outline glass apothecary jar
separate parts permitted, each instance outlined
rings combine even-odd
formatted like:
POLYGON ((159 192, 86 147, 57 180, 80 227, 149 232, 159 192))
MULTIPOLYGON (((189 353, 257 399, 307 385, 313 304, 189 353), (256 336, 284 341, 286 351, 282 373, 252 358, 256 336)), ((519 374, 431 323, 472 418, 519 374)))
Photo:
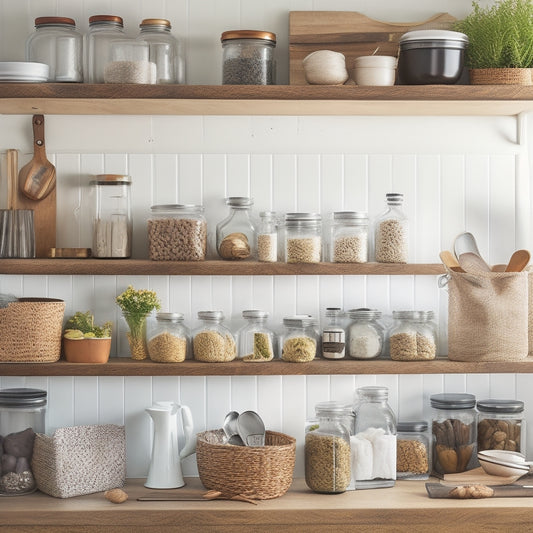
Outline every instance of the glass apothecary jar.
POLYGON ((330 248, 330 261, 344 263, 366 263, 368 260, 368 218, 366 213, 350 211, 333 212, 333 222, 331 227, 330 248))
POLYGON ((350 436, 354 435, 355 427, 355 417, 352 405, 337 401, 332 400, 317 403, 315 406, 315 414, 313 417, 306 420, 305 431, 306 433, 319 427, 318 420, 321 412, 326 411, 326 412, 333 408, 337 411, 341 411, 344 413, 339 415, 341 422, 348 431, 350 436))
POLYGON ((166 205, 155 205, 151 207, 151 215, 147 222, 149 254, 150 259, 156 261, 202 261, 206 259, 207 241, 207 226, 203 206, 191 204, 170 204, 166 205))
POLYGON ((366 308, 351 309, 348 314, 351 321, 348 327, 348 350, 349 356, 355 359, 373 359, 379 357, 382 352, 384 340, 384 328, 380 321, 382 315, 380 311, 366 308))
POLYGON ((193 354, 195 360, 206 362, 229 362, 236 358, 236 345, 235 340, 230 330, 223 324, 224 316, 223 312, 219 311, 200 311, 197 318, 201 321, 201 325, 193 331, 193 354))
POLYGON ((405 422, 398 422, 397 427, 397 479, 412 480, 424 480, 428 479, 431 471, 431 443, 427 421, 407 421, 405 422))
POLYGON ((392 360, 400 361, 433 360, 436 356, 436 348, 437 344, 436 333, 434 325, 430 320, 431 314, 425 311, 393 311, 393 318, 395 321, 389 332, 390 356, 392 360))
POLYGON ((39 389, 25 388, 9 388, 0 390, 0 440, 3 446, 0 477, 0 494, 9 495, 20 495, 36 491, 36 485, 31 466, 35 433, 45 433, 45 419, 47 399, 47 392, 39 389))
POLYGON ((526 445, 525 440, 526 430, 524 414, 524 402, 519 400, 491 399, 479 400, 477 403, 478 414, 477 437, 477 451, 492 450, 506 450, 520 452, 525 454, 526 450, 526 445))
POLYGON ((148 323, 147 338, 147 348, 149 356, 152 361, 164 363, 181 362, 186 359, 189 340, 189 331, 184 322, 184 317, 182 313, 168 312, 158 312, 154 320, 148 323))
POLYGON ((266 322, 269 316, 268 312, 260 310, 246 310, 242 312, 242 316, 248 323, 237 332, 238 344, 238 356, 245 361, 258 362, 265 362, 274 359, 274 352, 275 336, 274 332, 267 327, 266 322))
POLYGON ((282 350, 281 357, 284 361, 293 362, 308 362, 314 359, 317 353, 318 338, 315 329, 316 320, 312 317, 305 315, 295 315, 297 316, 285 317, 283 320, 283 331, 281 335, 281 342, 282 350))
POLYGON ((285 216, 285 261, 288 263, 320 263, 322 256, 322 232, 321 215, 316 213, 287 213, 285 216))
POLYGON ((399 193, 386 193, 387 210, 375 219, 375 258, 377 262, 388 263, 408 263, 409 234, 408 219, 402 208, 403 202, 403 194, 399 193))
POLYGON ((439 474, 446 474, 463 472, 472 468, 476 462, 477 422, 477 415, 475 410, 476 400, 474 395, 465 393, 442 393, 429 396, 432 409, 432 431, 434 447, 433 452, 433 470, 439 474))
POLYGON ((227 197, 224 202, 229 206, 230 211, 227 217, 217 224, 216 229, 216 240, 217 252, 222 259, 233 260, 240 260, 252 258, 255 254, 254 245, 254 241, 255 229, 250 218, 250 210, 253 205, 253 199, 246 197, 227 197))
POLYGON ((346 314, 339 308, 327 308, 325 315, 327 322, 322 331, 322 356, 327 359, 341 359, 345 357, 346 337, 345 329, 342 325, 342 321, 346 314))
POLYGON ((276 212, 270 211, 266 211, 264 212, 260 212, 260 221, 256 231, 256 245, 258 262, 278 262, 278 216, 276 212))

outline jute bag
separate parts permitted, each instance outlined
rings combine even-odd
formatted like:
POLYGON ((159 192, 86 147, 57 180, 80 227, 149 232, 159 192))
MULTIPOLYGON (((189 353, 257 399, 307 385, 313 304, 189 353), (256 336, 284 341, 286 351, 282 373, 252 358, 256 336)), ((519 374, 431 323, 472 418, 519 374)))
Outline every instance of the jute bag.
POLYGON ((528 273, 482 272, 474 274, 449 271, 448 290, 449 294, 448 317, 448 356, 450 360, 475 362, 482 361, 517 361, 526 358, 528 354, 528 273))

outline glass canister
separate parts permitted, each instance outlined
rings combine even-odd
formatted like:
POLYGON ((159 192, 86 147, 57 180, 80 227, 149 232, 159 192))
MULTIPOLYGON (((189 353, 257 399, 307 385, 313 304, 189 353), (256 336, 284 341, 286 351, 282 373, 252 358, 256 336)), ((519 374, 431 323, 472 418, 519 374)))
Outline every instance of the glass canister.
POLYGON ((49 66, 49 82, 83 82, 83 36, 76 28, 75 22, 72 18, 62 17, 37 17, 35 21, 35 31, 27 38, 25 51, 26 61, 44 63, 49 66))
POLYGON ((331 228, 330 247, 330 262, 353 263, 366 263, 368 260, 368 218, 366 213, 351 211, 333 212, 333 223, 331 228))
POLYGON ((275 334, 267 327, 266 322, 269 315, 268 312, 260 310, 246 310, 242 312, 242 316, 248 323, 240 329, 237 334, 238 342, 238 356, 245 361, 260 362, 271 361, 274 357, 274 352, 275 334))
POLYGON ((33 446, 36 433, 45 433, 45 420, 47 397, 47 392, 39 389, 25 388, 10 388, 0 390, 0 448, 3 452, 1 459, 0 494, 15 495, 30 493, 37 489, 31 466, 33 451, 33 446))
POLYGON ((424 311, 393 311, 393 318, 396 322, 389 331, 390 355, 392 360, 401 361, 430 360, 436 358, 436 348, 437 344, 436 333, 434 326, 430 319, 432 315, 428 312, 424 311))
POLYGON ((316 213, 287 213, 285 216, 285 259, 287 263, 320 263, 322 255, 321 215, 316 213))
POLYGON ((492 450, 506 450, 526 453, 524 406, 524 402, 519 400, 491 399, 477 401, 478 416, 477 435, 477 451, 492 450))
POLYGON ((327 359, 341 359, 345 357, 346 337, 345 331, 342 325, 342 320, 346 314, 339 308, 327 308, 325 315, 328 322, 324 327, 322 333, 322 356, 327 359))
POLYGON ((387 209, 375 220, 375 258, 377 262, 388 263, 408 263, 408 244, 409 240, 408 229, 408 219, 402 208, 403 202, 403 194, 399 193, 386 193, 387 209))
POLYGON ((439 474, 459 473, 471 469, 476 462, 477 420, 475 408, 476 400, 474 395, 465 393, 442 393, 429 396, 432 409, 433 461, 433 470, 439 474))
POLYGON ((256 244, 258 261, 265 262, 277 262, 278 258, 278 217, 276 212, 270 211, 260 212, 260 221, 256 233, 256 244))
POLYGON ((354 434, 355 426, 355 417, 352 405, 334 400, 316 403, 315 408, 315 416, 307 420, 306 421, 305 431, 306 433, 319 427, 318 419, 321 412, 330 410, 332 407, 336 410, 342 410, 344 414, 340 414, 341 420, 340 420, 347 430, 350 436, 354 434))
POLYGON ((149 46, 147 42, 131 39, 118 39, 109 41, 110 50, 109 55, 109 59, 104 68, 104 83, 139 84, 154 84, 156 75, 156 65, 149 60, 149 46))
POLYGON ((253 199, 246 197, 227 197, 224 202, 229 206, 230 211, 227 217, 217 224, 216 229, 216 243, 219 256, 224 259, 233 260, 249 259, 255 255, 254 242, 255 229, 250 219, 250 210, 253 205, 253 199))
POLYGON ((318 404, 323 407, 316 406, 317 426, 309 426, 305 438, 305 478, 307 486, 312 490, 319 493, 335 494, 344 492, 349 486, 351 478, 351 464, 350 435, 344 421, 346 416, 344 406, 331 402, 326 402, 330 405, 318 404))
POLYGON ((222 33, 221 38, 223 54, 222 83, 233 85, 269 85, 275 83, 275 72, 274 51, 276 44, 276 34, 266 31, 244 30, 231 30, 222 33))
POLYGON ((202 261, 206 259, 207 241, 207 227, 203 206, 190 204, 170 204, 168 205, 156 205, 151 207, 151 215, 148 221, 148 233, 149 255, 150 259, 156 261, 202 261))
POLYGON ((355 359, 373 359, 379 357, 382 353, 384 338, 384 329, 382 325, 379 321, 382 315, 380 311, 366 308, 351 309, 347 314, 351 320, 348 330, 348 352, 350 356, 355 359))
POLYGON ((131 257, 132 228, 130 190, 131 186, 131 176, 112 174, 102 174, 95 177, 90 183, 96 190, 96 211, 93 226, 93 241, 92 256, 99 258, 126 258, 131 257))
POLYGON ((293 362, 307 362, 311 361, 316 357, 318 340, 316 332, 314 328, 316 322, 314 318, 307 315, 297 315, 290 317, 283 318, 283 331, 281 337, 282 352, 281 357, 284 361, 293 362))
POLYGON ((398 422, 397 427, 397 479, 412 480, 423 480, 428 479, 431 471, 431 442, 428 430, 428 423, 425 421, 415 421, 411 422, 398 422))
POLYGON ((229 362, 236 358, 236 344, 233 336, 230 330, 223 324, 224 316, 223 312, 219 311, 199 311, 198 316, 202 323, 193 333, 193 351, 194 359, 205 362, 229 362))
POLYGON ((160 312, 156 315, 155 321, 150 321, 147 333, 147 348, 149 356, 152 361, 165 363, 176 362, 181 362, 186 360, 189 335, 188 328, 183 324, 184 317, 182 313, 160 312))
POLYGON ((350 439, 354 461, 352 465, 352 472, 356 489, 381 488, 394 486, 396 477, 396 457, 397 449, 395 416, 388 403, 388 388, 379 386, 368 386, 357 389, 358 402, 354 410, 355 414, 355 435, 350 439))

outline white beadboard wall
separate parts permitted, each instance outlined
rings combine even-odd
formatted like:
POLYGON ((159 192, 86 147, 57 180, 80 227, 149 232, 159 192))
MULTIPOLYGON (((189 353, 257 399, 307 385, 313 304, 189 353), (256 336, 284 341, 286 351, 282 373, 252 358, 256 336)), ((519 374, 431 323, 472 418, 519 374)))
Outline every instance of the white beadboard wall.
MULTIPOLYGON (((88 181, 99 172, 131 174, 134 217, 134 257, 147 257, 146 224, 150 206, 159 203, 203 203, 210 230, 211 257, 215 224, 227 213, 222 198, 228 195, 251 195, 256 199, 255 211, 270 209, 281 211, 320 211, 325 217, 334 210, 367 210, 373 217, 383 209, 385 192, 403 191, 411 224, 411 262, 437 262, 439 250, 451 247, 456 234, 465 230, 474 232, 484 255, 493 263, 506 262, 515 247, 530 247, 529 144, 518 144, 516 119, 512 117, 156 117, 131 115, 126 117, 46 116, 48 158, 58 167, 58 246, 90 246, 92 199, 88 181)), ((428 395, 439 392, 471 392, 478 397, 521 398, 533 415, 533 398, 528 375, 507 374, 358 376, 356 360, 352 376, 171 377, 0 377, 0 387, 26 386, 44 388, 49 394, 47 425, 50 434, 59 426, 114 422, 127 425, 128 477, 146 477, 150 457, 151 427, 145 409, 155 400, 176 400, 191 407, 197 431, 219 427, 227 411, 257 409, 270 429, 287 432, 298 439, 296 476, 303 476, 303 426, 317 402, 332 399, 352 402, 356 387, 375 383, 389 387, 391 405, 400 419, 429 417, 428 395)), ((446 353, 447 297, 434 276, 218 276, 12 276, 0 276, 0 291, 23 296, 47 296, 65 299, 68 314, 77 310, 93 309, 99 321, 113 320, 117 327, 112 354, 127 356, 126 335, 113 299, 129 284, 156 290, 166 309, 185 313, 189 326, 196 327, 196 312, 205 309, 223 309, 233 330, 239 328, 243 308, 262 308, 271 312, 271 324, 278 329, 283 316, 298 312, 322 317, 326 306, 375 307, 390 315, 393 309, 432 309, 437 312, 441 333, 440 353, 446 353)), ((260 1, 112 0, 0 0, 0 60, 23 59, 23 44, 36 16, 55 14, 74 17, 83 31, 89 15, 103 13, 123 15, 129 34, 134 34, 142 17, 167 17, 186 44, 189 83, 220 83, 220 32, 234 27, 265 28, 278 34, 278 80, 287 83, 288 10, 352 10, 389 20, 420 20, 443 10, 461 17, 470 7, 460 0, 423 3, 407 0, 401 2, 324 0, 260 1)), ((0 150, 20 148, 22 166, 31 156, 31 122, 26 116, 0 116, 0 150)), ((5 155, 0 154, 0 199, 5 203, 5 155)), ((185 474, 197 474, 193 456, 185 461, 185 474)), ((533 454, 533 423, 529 423, 528 450, 533 454)))

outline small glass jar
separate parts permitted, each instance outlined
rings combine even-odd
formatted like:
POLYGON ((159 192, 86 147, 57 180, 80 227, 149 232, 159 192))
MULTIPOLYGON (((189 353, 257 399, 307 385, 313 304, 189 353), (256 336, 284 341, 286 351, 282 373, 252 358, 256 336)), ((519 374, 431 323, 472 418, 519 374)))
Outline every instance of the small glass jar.
POLYGON ((263 262, 277 262, 278 258, 278 218, 276 212, 268 211, 260 213, 260 221, 256 233, 256 245, 258 261, 263 262))
POLYGON ((476 400, 474 395, 465 393, 442 393, 429 396, 432 409, 433 461, 433 470, 439 474, 459 473, 471 469, 476 462, 477 422, 477 417, 475 409, 476 400))
POLYGON ((0 441, 3 445, 3 451, 0 475, 0 494, 9 495, 20 495, 36 491, 36 485, 31 466, 35 433, 45 433, 45 420, 47 397, 47 392, 39 389, 23 388, 9 388, 0 390, 0 441))
POLYGON ((227 217, 217 224, 216 229, 216 243, 218 254, 222 259, 233 260, 240 260, 252 258, 255 254, 254 245, 254 241, 255 229, 250 219, 250 210, 253 205, 253 200, 248 197, 227 197, 224 202, 229 206, 230 211, 227 217))
POLYGON ((342 493, 348 488, 351 478, 351 456, 349 431, 345 425, 345 419, 346 415, 344 406, 333 402, 326 402, 330 405, 320 404, 316 408, 317 426, 309 426, 305 438, 305 478, 307 486, 312 490, 319 493, 333 494, 342 493))
POLYGON ((248 323, 238 331, 238 356, 245 361, 261 362, 273 360, 274 354, 275 334, 266 325, 266 321, 269 315, 268 312, 260 310, 246 310, 242 312, 242 316, 248 323))
POLYGON ((110 41, 110 54, 109 59, 104 68, 104 83, 135 84, 151 84, 155 83, 156 67, 149 59, 149 44, 143 41, 130 39, 120 39, 110 41))
POLYGON ((203 206, 188 204, 171 204, 167 205, 155 205, 151 207, 151 215, 147 222, 148 232, 149 258, 155 261, 202 261, 206 259, 207 241, 207 226, 203 206))
POLYGON ((436 356, 436 349, 437 341, 434 326, 429 319, 430 315, 425 311, 393 311, 393 318, 396 322, 389 331, 390 356, 392 360, 400 361, 433 360, 436 356))
POLYGON ((148 43, 149 47, 149 59, 151 63, 155 64, 155 83, 160 84, 181 84, 185 83, 185 63, 181 44, 176 37, 171 34, 171 24, 169 20, 163 19, 143 19, 140 25, 140 32, 137 39, 148 43))
POLYGON ((339 308, 327 308, 325 315, 328 321, 322 332, 322 356, 327 359, 341 359, 345 357, 346 337, 345 331, 341 323, 345 315, 344 311, 339 308))
POLYGON ((284 361, 293 362, 307 362, 311 361, 316 357, 318 341, 317 334, 315 330, 316 319, 307 315, 297 315, 283 318, 283 331, 281 337, 281 342, 282 350, 281 357, 284 361))
POLYGON ((236 358, 236 344, 233 336, 230 330, 222 323, 224 319, 224 314, 220 311, 199 311, 198 316, 202 323, 200 327, 193 331, 193 354, 195 360, 205 362, 229 362, 236 358))
POLYGON ((388 263, 408 263, 408 250, 409 234, 408 219, 402 208, 403 200, 403 194, 399 193, 386 193, 387 210, 375 220, 375 258, 377 262, 388 263))
POLYGON ((344 263, 366 263, 368 260, 368 218, 366 213, 350 211, 333 212, 333 223, 331 228, 330 247, 330 261, 344 263))
POLYGON ((384 340, 384 329, 382 325, 379 321, 382 315, 380 311, 366 308, 353 309, 349 311, 348 315, 351 320, 348 330, 348 354, 355 359, 373 359, 379 357, 382 352, 384 340))
POLYGON ((268 85, 275 84, 275 72, 274 51, 276 44, 276 35, 272 32, 248 30, 233 30, 222 33, 221 38, 223 54, 222 83, 233 85, 268 85))
POLYGON ((428 479, 431 471, 431 443, 428 428, 428 423, 425 421, 416 421, 414 422, 398 422, 397 427, 397 461, 396 465, 397 473, 397 479, 412 480, 424 480, 428 479))
POLYGON ((27 38, 25 51, 26 61, 42 63, 49 65, 49 82, 83 82, 83 35, 77 30, 74 19, 63 17, 37 17, 35 21, 35 31, 27 38))
POLYGON ((333 400, 330 401, 320 402, 315 405, 315 414, 313 417, 306 420, 305 432, 313 430, 319 427, 318 419, 322 411, 328 411, 333 408, 336 410, 342 410, 343 414, 340 414, 341 422, 345 427, 347 429, 350 436, 354 435, 355 427, 355 417, 352 405, 333 400))
POLYGON ((319 263, 322 257, 321 216, 316 213, 287 213, 285 216, 285 261, 288 263, 319 263))
POLYGON ((152 361, 165 363, 178 362, 183 362, 186 358, 189 339, 189 333, 188 328, 183 324, 184 317, 182 313, 158 312, 154 321, 150 322, 147 333, 147 348, 149 356, 152 361))
POLYGON ((396 423, 394 414, 388 403, 388 388, 379 386, 368 386, 357 389, 358 402, 355 408, 355 435, 350 439, 353 455, 356 459, 352 467, 352 474, 354 478, 356 490, 374 488, 382 488, 394 486, 396 477, 396 455, 397 451, 396 432, 396 423))
POLYGON ((524 413, 524 402, 519 400, 491 399, 479 400, 477 403, 478 414, 477 437, 477 451, 492 450, 506 450, 526 453, 526 448, 525 437, 526 433, 524 413))
POLYGON ((130 196, 131 182, 131 176, 111 174, 97 175, 90 183, 96 189, 96 209, 93 226, 93 241, 92 256, 98 258, 127 258, 131 256, 132 231, 131 204, 130 196))

